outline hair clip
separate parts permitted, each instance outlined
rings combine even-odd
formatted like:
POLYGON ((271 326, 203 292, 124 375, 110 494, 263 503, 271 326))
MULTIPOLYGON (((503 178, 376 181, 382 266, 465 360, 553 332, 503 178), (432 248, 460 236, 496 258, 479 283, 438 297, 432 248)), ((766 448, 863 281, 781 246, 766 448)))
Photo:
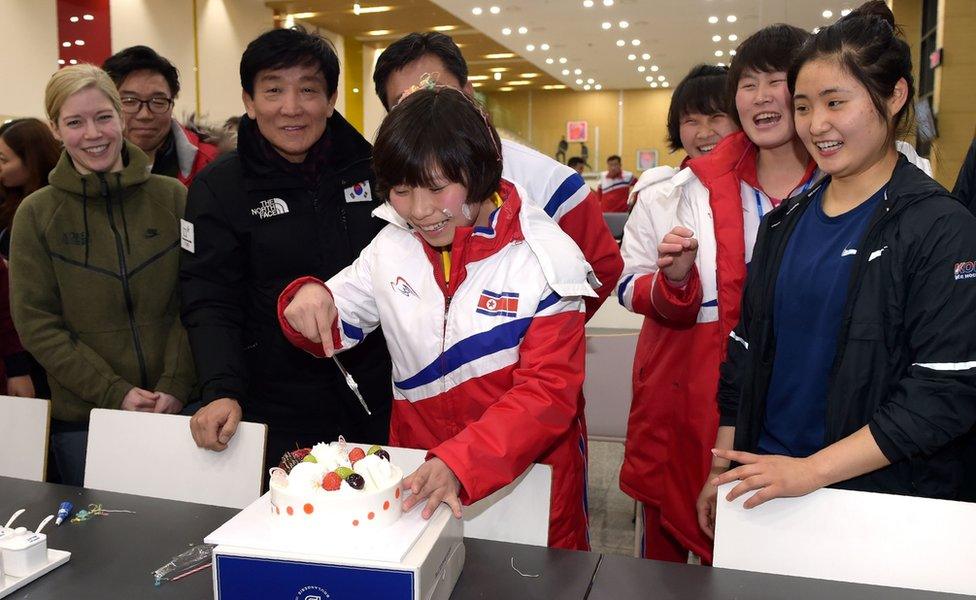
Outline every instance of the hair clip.
POLYGON ((401 103, 406 97, 415 92, 422 89, 429 90, 434 90, 437 86, 437 79, 440 77, 438 71, 433 73, 424 73, 417 84, 412 85, 401 93, 397 101, 397 104, 401 103))

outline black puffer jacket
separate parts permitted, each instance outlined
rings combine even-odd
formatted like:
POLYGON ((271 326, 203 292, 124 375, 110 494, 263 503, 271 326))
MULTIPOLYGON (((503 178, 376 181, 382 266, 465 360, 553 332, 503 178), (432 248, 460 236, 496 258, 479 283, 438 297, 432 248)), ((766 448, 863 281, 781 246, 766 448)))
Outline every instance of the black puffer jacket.
MULTIPOLYGON (((976 317, 976 218, 933 180, 901 157, 889 182, 886 198, 878 206, 860 245, 851 278, 826 399, 826 445, 837 442, 866 425, 892 465, 839 484, 842 488, 942 498, 957 498, 962 478, 962 448, 972 443, 971 428, 976 421, 976 317)), ((740 323, 732 333, 726 362, 722 365, 719 398, 722 425, 735 425, 735 449, 756 450, 765 415, 765 404, 775 351, 773 308, 777 276, 789 238, 820 186, 816 186, 806 194, 783 203, 763 220, 747 281, 740 323)))
POLYGON ((379 204, 370 163, 371 146, 337 111, 328 120, 326 131, 302 167, 285 164, 261 135, 254 120, 243 118, 236 151, 219 158, 196 177, 187 200, 181 269, 182 318, 189 335, 206 403, 225 396, 241 401, 245 418, 292 430, 316 431, 321 441, 340 435, 363 441, 386 438, 392 396, 390 359, 381 334, 371 334, 365 343, 342 357, 343 365, 352 373, 375 416, 368 420, 332 361, 319 360, 286 342, 276 320, 277 297, 287 284, 305 274, 327 279, 352 262, 385 224, 370 214, 379 204))

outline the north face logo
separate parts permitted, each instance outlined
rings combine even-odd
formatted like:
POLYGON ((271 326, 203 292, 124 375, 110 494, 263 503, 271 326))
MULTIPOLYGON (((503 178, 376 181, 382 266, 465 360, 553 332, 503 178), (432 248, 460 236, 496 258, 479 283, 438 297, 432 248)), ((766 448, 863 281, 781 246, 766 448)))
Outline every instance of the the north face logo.
POLYGON ((274 198, 261 201, 260 206, 251 210, 251 214, 263 219, 288 213, 289 211, 287 204, 281 198, 274 198))

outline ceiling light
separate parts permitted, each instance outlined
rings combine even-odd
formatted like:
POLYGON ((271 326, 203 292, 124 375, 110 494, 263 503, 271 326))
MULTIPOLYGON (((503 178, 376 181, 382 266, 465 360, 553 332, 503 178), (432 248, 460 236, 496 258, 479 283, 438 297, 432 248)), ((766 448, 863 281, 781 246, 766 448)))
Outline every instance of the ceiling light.
POLYGON ((645 79, 646 82, 649 82, 653 81, 653 76, 646 76, 645 79))
POLYGON ((381 36, 390 34, 392 30, 384 29, 379 29, 377 30, 367 31, 366 34, 372 36, 381 36))
POLYGON ((640 57, 644 60, 649 60, 651 57, 652 56, 648 53, 643 53, 640 57))
POLYGON ((588 84, 587 84, 583 86, 583 88, 584 90, 589 91, 591 88, 592 87, 588 84))
POLYGON ((821 28, 820 26, 816 27, 811 30, 813 34, 816 34, 820 32, 821 28))
POLYGON ((656 82, 651 82, 650 87, 655 88, 657 88, 658 87, 658 83, 656 82))
POLYGON ((490 13, 495 15, 499 14, 501 9, 497 6, 491 6, 489 10, 490 13))
POLYGON ((505 92, 509 92, 513 90, 514 88, 505 86, 507 87, 501 87, 500 86, 499 91, 505 92))
POLYGON ((637 67, 637 71, 641 73, 645 72, 646 68, 644 65, 640 65, 637 67))
POLYGON ((78 61, 75 59, 70 59, 69 62, 69 64, 74 65, 78 64, 78 61))
POLYGON ((613 25, 609 22, 603 22, 601 25, 602 29, 607 30, 609 30, 612 26, 613 25))
POLYGON ((83 17, 84 20, 88 21, 92 21, 94 20, 94 16, 90 14, 84 14, 83 17))
POLYGON ((707 19, 710 24, 714 24, 718 23, 718 19, 719 20, 717 16, 711 16, 707 19))
POLYGON ((526 50, 530 52, 534 51, 535 50, 535 46, 533 44, 530 44, 526 45, 526 50))
POLYGON ((641 42, 640 41, 639 39, 634 39, 630 41, 633 46, 639 46, 641 42))
POLYGON ((361 7, 360 3, 357 2, 353 4, 353 13, 357 16, 361 14, 361 7))
POLYGON ((580 75, 582 74, 582 70, 580 68, 577 68, 573 70, 575 75, 580 75))
POLYGON ((487 59, 503 59, 514 58, 516 55, 513 53, 494 53, 492 54, 483 55, 487 59))
MULTIPOLYGON (((63 59, 58 59, 58 63, 59 65, 63 65, 67 62, 63 59)), ((9 122, 11 121, 5 121, 5 123, 9 122)), ((75 17, 76 19, 78 18, 76 17, 75 17)))
POLYGON ((602 84, 596 84, 594 87, 594 89, 598 91, 601 90, 602 90, 602 84))
POLYGON ((723 38, 719 35, 715 35, 712 37, 712 41, 715 42, 720 42, 722 39, 723 38))
POLYGON ((725 53, 721 50, 716 50, 713 54, 717 57, 722 57, 724 54, 725 53))
POLYGON ((535 78, 539 76, 539 74, 534 72, 527 72, 529 73, 524 73, 520 74, 520 77, 524 79, 530 79, 535 78))
POLYGON ((358 87, 354 87, 352 90, 354 94, 358 94, 360 91, 358 87))
POLYGON ((549 57, 545 59, 546 64, 552 65, 555 62, 553 58, 551 57, 549 57))
POLYGON ((666 80, 666 77, 663 75, 659 75, 657 79, 662 82, 666 80))
POLYGON ((719 62, 715 64, 719 67, 726 67, 726 64, 723 62, 719 62))
POLYGON ((544 85, 543 88, 545 90, 559 90, 566 89, 566 86, 562 84, 554 84, 550 85, 544 85))
POLYGON ((485 75, 469 75, 467 80, 476 81, 483 81, 488 79, 489 77, 485 75))
POLYGON ((559 63, 562 64, 566 64, 567 60, 565 57, 560 57, 559 59, 559 63))
POLYGON ((75 40, 74 44, 77 46, 84 46, 86 41, 78 39, 80 40, 75 40))
POLYGON ((629 27, 629 22, 624 20, 625 21, 621 21, 618 23, 618 27, 622 29, 625 29, 629 27))
POLYGON ((595 82, 596 81, 592 78, 588 78, 590 79, 587 79, 587 83, 590 84, 594 84, 595 82))
POLYGON ((737 17, 734 15, 728 15, 725 20, 729 23, 734 23, 737 21, 737 17))
POLYGON ((603 0, 603 5, 607 7, 613 6, 614 2, 614 0, 603 0))
POLYGON ((439 26, 431 27, 432 31, 442 32, 451 31, 458 28, 456 25, 441 25, 439 26))
POLYGON ((518 31, 519 34, 523 35, 527 34, 528 30, 528 28, 524 26, 520 26, 517 31, 518 31))
POLYGON ((532 83, 530 81, 522 80, 513 80, 508 82, 508 85, 512 86, 516 86, 529 85, 532 83))
POLYGON ((851 9, 843 9, 841 12, 841 16, 843 17, 848 15, 851 13, 851 9))
POLYGON ((472 9, 472 13, 476 16, 480 16, 483 12, 481 8, 479 7, 475 7, 472 9))
POLYGON ((629 54, 627 58, 629 59, 627 60, 633 61, 637 58, 635 54, 629 54))
POLYGON ((491 72, 503 72, 508 71, 508 67, 495 67, 488 69, 491 72))
POLYGON ((510 35, 512 32, 511 28, 506 27, 502 29, 501 33, 506 36, 510 35))
POLYGON ((502 78, 502 73, 500 72, 495 72, 493 75, 493 79, 497 81, 500 81, 502 78))
POLYGON ((63 47, 67 48, 72 46, 72 43, 68 41, 66 41, 62 43, 62 44, 63 47))
POLYGON ((828 19, 832 18, 833 17, 833 13, 832 11, 828 9, 829 10, 824 10, 822 13, 823 18, 828 19))
POLYGON ((667 88, 670 86, 669 82, 666 81, 662 83, 662 87, 667 88))
POLYGON ((540 49, 544 51, 548 51, 550 49, 550 45, 548 43, 544 43, 540 45, 540 49))
MULTIPOLYGON (((70 22, 75 23, 79 22, 80 18, 77 16, 71 16, 69 20, 70 22)), ((59 62, 60 64, 64 64, 64 60, 60 60, 59 62)))
MULTIPOLYGON (((387 12, 393 10, 393 6, 378 6, 372 7, 360 8, 357 14, 371 14, 387 12)), ((311 13, 310 17, 301 17, 297 14, 294 16, 301 18, 310 18, 312 16, 316 16, 321 13, 311 13)))
POLYGON ((729 55, 731 56, 735 56, 736 54, 736 50, 733 49, 729 51, 729 55))
POLYGON ((652 65, 649 69, 653 72, 657 72, 659 69, 660 68, 656 65, 652 65))
POLYGON ((730 34, 727 39, 731 42, 734 42, 738 40, 738 36, 735 34, 730 34))
POLYGON ((476 82, 471 84, 473 88, 483 87, 483 84, 479 82, 476 82))
POLYGON ((567 76, 570 74, 570 70, 568 69, 563 69, 561 73, 562 73, 563 76, 567 76))
POLYGON ((575 80, 577 85, 581 85, 583 84, 583 80, 579 78, 575 80))
POLYGON ((625 40, 620 39, 618 40, 617 40, 616 44, 618 47, 622 47, 626 44, 625 40))
POLYGON ((583 7, 588 8, 590 8, 594 6, 593 0, 584 0, 583 3, 583 7))

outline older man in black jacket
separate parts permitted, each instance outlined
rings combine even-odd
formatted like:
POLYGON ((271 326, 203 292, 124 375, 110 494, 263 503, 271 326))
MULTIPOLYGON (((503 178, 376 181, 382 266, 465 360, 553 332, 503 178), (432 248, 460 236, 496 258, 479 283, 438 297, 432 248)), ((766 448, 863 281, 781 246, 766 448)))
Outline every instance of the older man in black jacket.
POLYGON ((183 227, 181 276, 182 318, 190 337, 205 404, 191 419, 191 432, 198 446, 220 451, 226 447, 242 418, 269 424, 266 466, 276 465, 283 452, 341 435, 356 441, 382 443, 387 439, 392 392, 390 359, 381 335, 375 335, 341 359, 359 385, 373 416, 367 415, 334 363, 320 361, 288 344, 280 332, 276 318, 276 301, 285 284, 306 273, 325 280, 352 262, 383 226, 370 212, 380 203, 374 194, 370 144, 334 109, 340 64, 328 41, 299 29, 277 29, 264 34, 252 41, 242 56, 240 72, 247 115, 240 122, 238 150, 225 155, 199 174, 190 190, 183 227))

